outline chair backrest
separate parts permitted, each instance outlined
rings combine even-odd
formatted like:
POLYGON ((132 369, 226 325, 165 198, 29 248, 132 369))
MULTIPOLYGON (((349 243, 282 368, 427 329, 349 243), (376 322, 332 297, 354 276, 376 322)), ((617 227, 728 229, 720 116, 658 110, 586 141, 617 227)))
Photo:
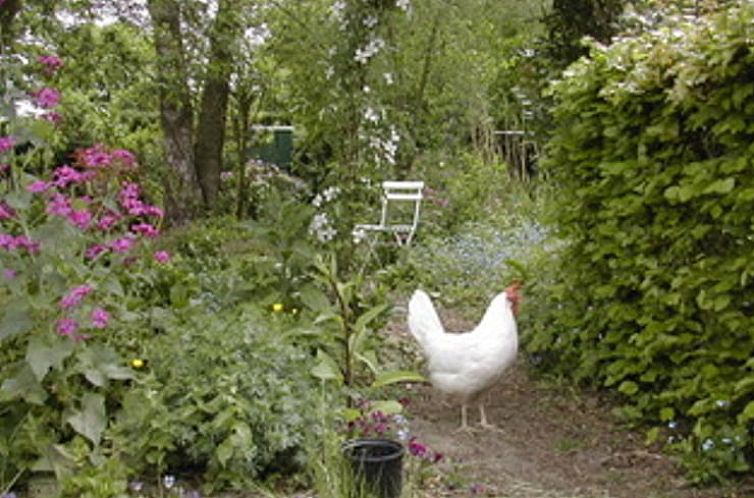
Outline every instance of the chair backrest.
POLYGON ((408 239, 405 243, 409 244, 417 228, 419 219, 421 202, 423 198, 424 181, 386 181, 382 183, 383 192, 382 205, 382 211, 380 225, 386 227, 393 224, 389 222, 389 217, 390 205, 396 203, 413 203, 413 211, 410 225, 407 223, 402 224, 408 234, 408 239))

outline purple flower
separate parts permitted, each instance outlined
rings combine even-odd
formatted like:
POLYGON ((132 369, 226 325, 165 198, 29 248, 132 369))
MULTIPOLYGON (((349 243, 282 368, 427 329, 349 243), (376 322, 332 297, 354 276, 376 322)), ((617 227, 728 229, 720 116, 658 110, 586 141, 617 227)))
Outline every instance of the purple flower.
POLYGON ((15 138, 12 136, 4 136, 0 138, 0 153, 6 152, 12 149, 15 143, 15 138))
POLYGON ((119 214, 112 212, 110 212, 102 216, 97 225, 99 229, 104 230, 102 231, 107 231, 114 227, 121 218, 119 214))
POLYGON ((45 74, 50 75, 54 74, 57 71, 63 66, 62 60, 58 57, 54 55, 40 55, 37 59, 39 63, 43 66, 43 70, 45 74))
POLYGON ((417 441, 416 438, 412 438, 409 442, 408 448, 410 454, 416 457, 423 458, 428 454, 428 450, 427 446, 417 441))
POLYGON ((5 268, 3 271, 4 278, 8 280, 10 280, 14 279, 17 275, 17 274, 16 270, 9 268, 5 268))
POLYGON ((96 258, 100 254, 108 250, 104 245, 100 244, 94 244, 88 248, 85 252, 85 258, 90 260, 96 258))
POLYGON ((13 209, 4 202, 0 200, 0 220, 9 219, 14 217, 16 213, 13 209))
POLYGON ((51 186, 46 181, 38 180, 33 182, 26 186, 26 191, 33 193, 40 193, 45 191, 51 186))
POLYGON ((111 242, 109 247, 115 252, 120 253, 127 253, 135 244, 135 240, 131 237, 127 236, 115 240, 111 242))
POLYGON ((73 307, 78 306, 85 297, 94 290, 90 285, 86 284, 74 288, 67 294, 62 298, 59 304, 61 308, 69 308, 73 307))
POLYGON ((45 87, 33 93, 35 100, 36 104, 40 107, 48 109, 55 107, 59 104, 60 100, 60 92, 53 88, 45 87))
POLYGON ((93 327, 101 329, 107 327, 110 317, 109 313, 105 310, 98 307, 91 311, 91 318, 93 327))
POLYGON ((0 234, 0 248, 8 250, 24 249, 33 254, 39 252, 40 242, 33 241, 24 235, 20 235, 15 237, 9 234, 0 234))
POLYGON ((130 230, 134 233, 139 233, 145 235, 146 237, 153 238, 157 237, 159 234, 159 230, 152 225, 145 223, 140 223, 135 225, 131 226, 130 230))
POLYGON ((68 214, 68 218, 70 222, 78 227, 83 230, 88 227, 92 219, 92 214, 86 209, 76 211, 72 211, 68 214))
POLYGON ((72 183, 76 184, 82 182, 88 178, 75 169, 66 165, 58 167, 54 172, 54 185, 58 187, 63 188, 72 183))
POLYGON ((7 173, 10 169, 10 165, 6 163, 0 163, 0 175, 3 175, 7 173))
POLYGON ((58 334, 69 337, 74 338, 79 325, 77 321, 73 319, 69 318, 63 318, 58 321, 56 327, 58 334))
POLYGON ((143 205, 143 214, 147 216, 155 216, 161 218, 164 216, 164 211, 160 208, 156 206, 147 205, 143 205))
POLYGON ((72 210, 69 199, 62 194, 56 193, 51 201, 47 205, 46 212, 49 214, 67 217, 71 214, 73 210, 72 210))
POLYGON ((61 114, 57 112, 53 111, 45 113, 40 117, 40 118, 45 121, 49 122, 56 125, 60 123, 61 122, 63 118, 61 114))
POLYGON ((85 149, 79 153, 80 160, 86 167, 93 168, 103 168, 108 166, 112 163, 112 158, 111 154, 107 152, 102 144, 97 144, 89 148, 85 149))
POLYGON ((162 250, 160 251, 156 251, 153 256, 154 256, 155 261, 159 263, 164 264, 170 261, 171 257, 169 253, 166 251, 162 250))
POLYGON ((135 157, 133 153, 127 150, 123 149, 116 149, 111 154, 112 158, 117 160, 125 167, 130 168, 136 166, 136 161, 135 157))

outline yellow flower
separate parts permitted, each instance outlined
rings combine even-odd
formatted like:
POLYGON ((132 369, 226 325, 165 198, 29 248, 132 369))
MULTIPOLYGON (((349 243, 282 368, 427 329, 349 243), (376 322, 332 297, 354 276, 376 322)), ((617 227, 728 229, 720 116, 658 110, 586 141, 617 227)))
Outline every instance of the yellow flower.
POLYGON ((131 363, 132 367, 137 369, 142 367, 144 366, 144 362, 142 359, 136 358, 131 361, 131 363))
POLYGON ((272 307, 273 312, 282 312, 284 308, 283 304, 281 303, 274 303, 272 307))

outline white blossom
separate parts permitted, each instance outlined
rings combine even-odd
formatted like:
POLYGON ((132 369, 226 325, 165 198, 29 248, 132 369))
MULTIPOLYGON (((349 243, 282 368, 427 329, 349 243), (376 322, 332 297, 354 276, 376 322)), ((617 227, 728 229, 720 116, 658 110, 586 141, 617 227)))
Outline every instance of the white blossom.
POLYGON ((370 39, 366 46, 362 48, 357 49, 354 58, 358 63, 364 64, 378 53, 385 45, 385 41, 379 37, 375 37, 370 39))
POLYGON ((394 83, 394 78, 392 73, 384 73, 383 76, 385 80, 386 84, 391 85, 394 83))
POLYGON ((409 12, 411 6, 410 4, 410 0, 397 0, 396 2, 396 6, 402 10, 407 13, 409 12))

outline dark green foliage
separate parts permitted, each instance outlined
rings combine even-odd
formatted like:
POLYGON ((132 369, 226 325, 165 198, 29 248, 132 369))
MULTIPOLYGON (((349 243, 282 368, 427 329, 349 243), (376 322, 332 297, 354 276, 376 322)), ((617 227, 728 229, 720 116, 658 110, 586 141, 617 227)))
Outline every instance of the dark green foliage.
POLYGON ((665 438, 683 451, 693 479, 719 479, 728 473, 748 470, 750 463, 744 454, 751 451, 751 421, 754 417, 754 300, 752 222, 754 214, 754 56, 749 35, 754 9, 747 7, 692 22, 671 19, 670 25, 608 47, 593 47, 590 59, 577 62, 555 86, 557 129, 549 147, 548 171, 564 186, 557 216, 565 241, 558 283, 545 285, 548 308, 540 310, 544 319, 528 338, 528 350, 556 371, 617 390, 625 404, 618 412, 628 420, 666 426, 649 431, 650 439, 665 438))

